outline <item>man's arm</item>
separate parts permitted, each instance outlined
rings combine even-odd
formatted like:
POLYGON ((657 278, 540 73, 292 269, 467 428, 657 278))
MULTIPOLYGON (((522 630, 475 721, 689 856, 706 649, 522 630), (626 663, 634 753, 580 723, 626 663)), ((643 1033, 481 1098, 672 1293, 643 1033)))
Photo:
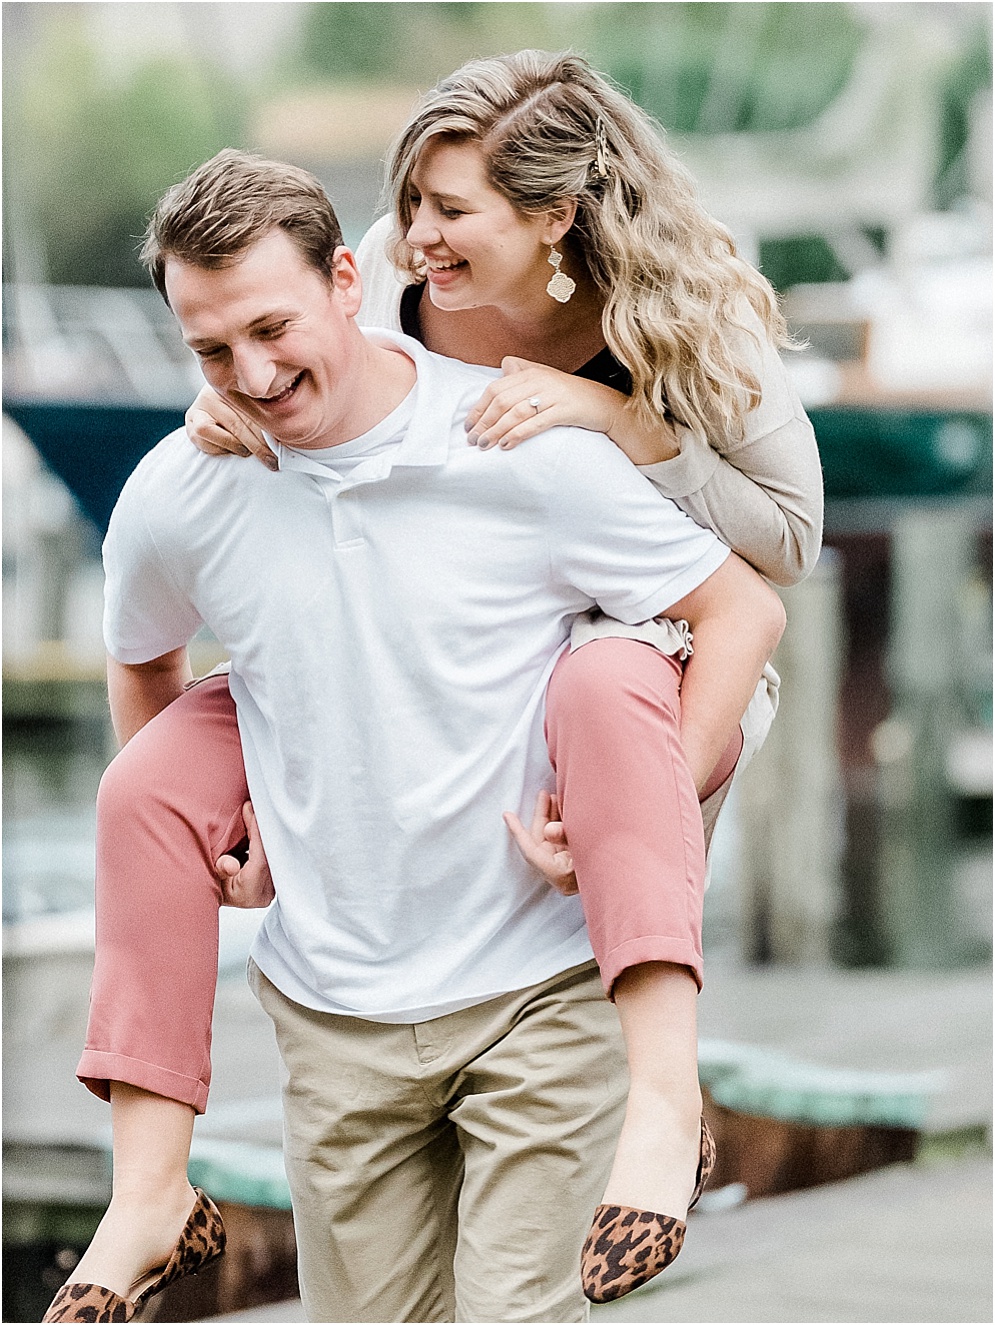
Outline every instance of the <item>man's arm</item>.
POLYGON ((778 595, 747 563, 733 553, 705 582, 666 611, 667 618, 687 620, 693 633, 693 653, 686 665, 681 694, 682 741, 697 789, 701 791, 732 738, 754 692, 761 675, 785 628, 785 612, 778 595))
POLYGON ((182 693, 185 685, 192 677, 186 648, 182 647, 142 664, 123 664, 108 655, 107 665, 108 693, 112 721, 119 744, 123 746, 147 723, 182 693))

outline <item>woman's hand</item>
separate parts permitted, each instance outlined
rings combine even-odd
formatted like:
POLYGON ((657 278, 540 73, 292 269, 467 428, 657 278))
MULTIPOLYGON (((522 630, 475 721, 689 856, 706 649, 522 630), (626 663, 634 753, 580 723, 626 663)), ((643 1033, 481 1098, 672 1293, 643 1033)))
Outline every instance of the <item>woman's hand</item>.
POLYGON ((544 790, 538 795, 531 829, 527 830, 515 814, 506 811, 503 818, 523 857, 555 889, 565 895, 578 894, 578 886, 560 814, 557 798, 544 790))
POLYGON ((627 396, 605 385, 520 358, 506 357, 502 360, 503 376, 491 383, 464 423, 471 443, 483 449, 494 446, 510 449, 553 426, 574 426, 605 433, 635 465, 647 465, 677 457, 681 449, 676 429, 669 418, 660 418, 650 429, 634 414, 627 396), (538 410, 531 402, 538 399, 538 410))
POLYGON ((502 377, 492 382, 468 416, 465 424, 470 443, 484 449, 495 446, 511 449, 528 439, 555 426, 571 425, 608 434, 627 401, 625 396, 607 386, 520 358, 506 357, 502 361, 502 377), (538 399, 538 408, 530 404, 538 399))
POLYGON ((275 470, 279 463, 257 426, 244 418, 222 397, 209 386, 204 386, 185 415, 186 431, 191 441, 203 452, 210 455, 256 456, 268 469, 275 470))
POLYGON ((267 860, 255 816, 250 802, 245 802, 242 813, 248 836, 248 855, 244 864, 232 854, 222 855, 216 863, 215 872, 221 884, 223 905, 247 909, 266 907, 274 900, 275 892, 267 860))

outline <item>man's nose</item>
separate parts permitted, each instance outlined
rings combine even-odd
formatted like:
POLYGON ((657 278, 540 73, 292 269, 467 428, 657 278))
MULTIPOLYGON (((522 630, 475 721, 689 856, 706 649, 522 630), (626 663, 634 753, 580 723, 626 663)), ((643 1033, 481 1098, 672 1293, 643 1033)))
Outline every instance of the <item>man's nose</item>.
POLYGON ((237 390, 243 394, 263 399, 273 393, 276 377, 276 369, 267 345, 253 344, 236 347, 233 351, 232 360, 237 390))

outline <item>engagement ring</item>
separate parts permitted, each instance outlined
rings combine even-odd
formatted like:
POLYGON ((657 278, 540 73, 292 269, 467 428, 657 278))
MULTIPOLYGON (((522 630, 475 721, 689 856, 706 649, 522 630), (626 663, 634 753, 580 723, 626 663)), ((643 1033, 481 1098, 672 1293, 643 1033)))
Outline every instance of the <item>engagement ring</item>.
POLYGON ((540 399, 537 395, 528 400, 528 403, 535 411, 538 414, 540 410, 540 399))

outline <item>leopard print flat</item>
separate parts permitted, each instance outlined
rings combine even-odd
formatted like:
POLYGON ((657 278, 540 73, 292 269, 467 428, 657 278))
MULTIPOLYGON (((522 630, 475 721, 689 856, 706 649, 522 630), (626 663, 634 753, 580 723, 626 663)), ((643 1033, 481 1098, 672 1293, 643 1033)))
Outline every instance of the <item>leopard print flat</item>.
POLYGON ((60 1289, 43 1318, 43 1322, 126 1322, 131 1320, 136 1310, 136 1304, 101 1286, 81 1282, 66 1284, 60 1289))
POLYGON ((136 1282, 132 1289, 133 1297, 130 1301, 101 1286, 87 1283, 68 1283, 61 1288, 43 1318, 43 1322, 91 1322, 97 1325, 130 1321, 146 1301, 183 1276, 196 1273, 220 1257, 225 1251, 226 1236, 220 1212, 202 1190, 195 1188, 197 1198, 187 1222, 168 1262, 136 1282))
MULTIPOLYGON (((585 1296, 594 1303, 604 1303, 620 1298, 648 1281, 669 1266, 682 1249, 687 1224, 682 1220, 631 1207, 601 1204, 596 1211, 592 1227, 583 1248, 581 1258, 581 1275, 585 1296)), ((712 1133, 702 1117, 696 1186, 688 1207, 689 1211, 696 1204, 715 1166, 716 1150, 712 1133)))

